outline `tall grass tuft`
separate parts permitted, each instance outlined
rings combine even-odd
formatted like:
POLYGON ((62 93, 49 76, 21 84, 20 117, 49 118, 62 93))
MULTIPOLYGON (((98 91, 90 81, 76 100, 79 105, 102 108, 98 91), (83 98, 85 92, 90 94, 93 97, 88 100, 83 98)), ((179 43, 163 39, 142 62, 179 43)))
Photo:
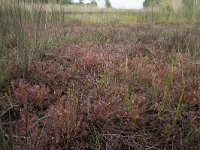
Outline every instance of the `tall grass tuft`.
POLYGON ((47 4, 43 4, 43 1, 38 1, 30 2, 27 0, 22 1, 20 0, 1 0, 0 3, 0 86, 5 80, 5 74, 7 69, 9 65, 13 64, 17 64, 19 68, 20 76, 24 78, 27 74, 29 67, 33 60, 37 59, 42 56, 45 52, 45 47, 49 44, 50 34, 53 35, 61 31, 55 30, 55 26, 61 25, 61 10, 59 13, 52 9, 55 9, 49 6, 47 10, 47 4), (51 33, 47 32, 47 28, 52 28, 50 29, 54 31, 51 33))

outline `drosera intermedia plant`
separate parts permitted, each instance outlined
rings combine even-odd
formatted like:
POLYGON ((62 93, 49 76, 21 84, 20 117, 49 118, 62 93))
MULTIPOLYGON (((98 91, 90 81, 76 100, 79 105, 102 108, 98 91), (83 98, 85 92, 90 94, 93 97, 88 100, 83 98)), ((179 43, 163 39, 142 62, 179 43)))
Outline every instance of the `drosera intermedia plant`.
POLYGON ((53 105, 50 111, 51 118, 50 118, 52 122, 51 128, 52 136, 50 140, 57 145, 62 144, 63 142, 65 148, 68 148, 73 141, 71 141, 75 135, 76 135, 79 130, 80 126, 80 122, 78 114, 78 100, 77 98, 75 89, 72 88, 68 90, 67 95, 65 95, 61 96, 58 102, 57 102, 54 107, 53 105))

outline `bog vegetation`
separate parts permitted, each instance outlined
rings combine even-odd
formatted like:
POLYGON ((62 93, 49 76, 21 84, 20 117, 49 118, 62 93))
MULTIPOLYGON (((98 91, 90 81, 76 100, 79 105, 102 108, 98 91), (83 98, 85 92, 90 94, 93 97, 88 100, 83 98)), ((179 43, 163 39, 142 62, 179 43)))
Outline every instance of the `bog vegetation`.
POLYGON ((55 1, 45 0, 41 1, 21 0, 0 0, 0 125, 0 149, 6 150, 15 149, 96 149, 100 150, 123 149, 189 149, 196 150, 200 149, 200 39, 200 8, 199 1, 192 0, 188 1, 160 0, 145 0, 143 10, 133 10, 113 9, 109 0, 106 1, 107 8, 98 8, 95 0, 85 6, 81 0, 78 4, 68 0, 55 1))

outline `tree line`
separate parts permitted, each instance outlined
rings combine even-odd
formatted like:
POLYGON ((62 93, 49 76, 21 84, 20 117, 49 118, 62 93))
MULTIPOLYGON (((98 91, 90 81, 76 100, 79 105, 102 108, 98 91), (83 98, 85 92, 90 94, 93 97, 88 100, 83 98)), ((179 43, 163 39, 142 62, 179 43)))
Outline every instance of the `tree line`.
MULTIPOLYGON (((74 4, 74 1, 72 0, 57 0, 59 1, 63 4, 74 4)), ((112 6, 110 0, 105 0, 105 5, 107 8, 111 8, 112 6)), ((86 3, 88 4, 97 6, 97 4, 96 0, 91 0, 90 3, 86 3)), ((77 4, 84 4, 83 0, 79 0, 79 3, 77 4)))
MULTIPOLYGON (((187 8, 192 8, 200 5, 200 0, 181 0, 182 5, 187 8)), ((157 6, 162 3, 170 0, 146 0, 143 2, 143 6, 144 8, 149 7, 153 5, 153 6, 157 6)))
MULTIPOLYGON (((83 5, 84 4, 84 0, 79 0, 78 2, 74 2, 74 0, 26 0, 29 2, 35 3, 39 2, 46 3, 53 2, 66 5, 78 4, 83 5)), ((110 8, 112 7, 110 0, 104 0, 105 4, 105 7, 110 8)), ((97 1, 96 0, 92 0, 88 3, 86 4, 89 5, 97 6, 97 1)))

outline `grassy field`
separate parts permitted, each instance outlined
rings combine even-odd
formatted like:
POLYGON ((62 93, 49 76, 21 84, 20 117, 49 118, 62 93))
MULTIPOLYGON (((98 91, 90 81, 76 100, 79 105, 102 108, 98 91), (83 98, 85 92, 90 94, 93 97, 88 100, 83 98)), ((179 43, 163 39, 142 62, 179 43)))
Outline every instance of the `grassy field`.
POLYGON ((168 7, 139 10, 98 9, 93 6, 66 6, 55 4, 27 3, 11 0, 0 0, 0 123, 0 150, 43 149, 88 149, 107 150, 134 149, 138 150, 149 149, 153 150, 162 149, 178 149, 200 150, 200 43, 199 8, 174 10, 168 7))

